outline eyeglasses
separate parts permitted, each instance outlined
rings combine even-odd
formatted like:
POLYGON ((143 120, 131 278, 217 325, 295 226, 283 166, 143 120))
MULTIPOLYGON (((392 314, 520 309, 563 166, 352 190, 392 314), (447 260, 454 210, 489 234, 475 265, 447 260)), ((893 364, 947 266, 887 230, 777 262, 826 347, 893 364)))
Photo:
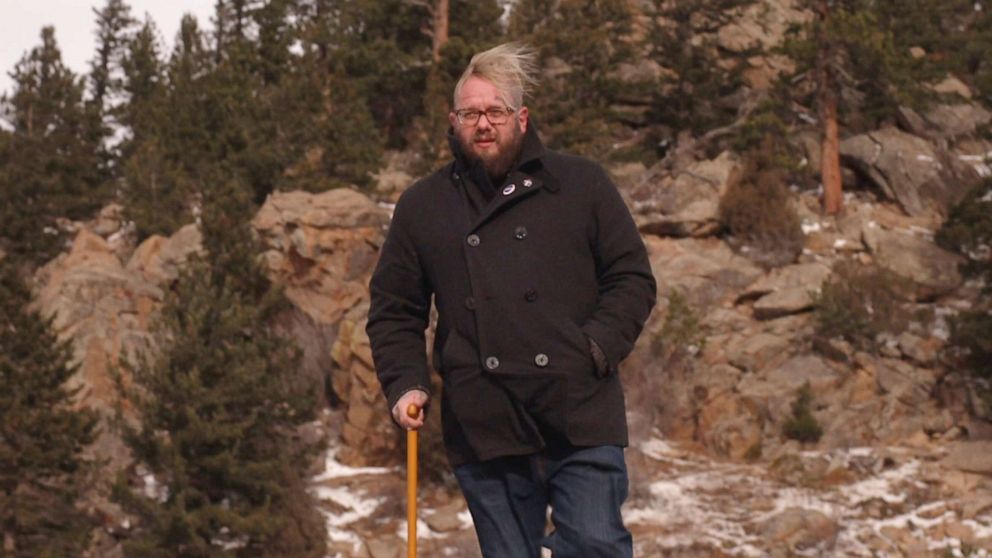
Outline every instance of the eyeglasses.
POLYGON ((484 111, 464 109, 454 111, 459 124, 465 126, 472 126, 477 125, 483 113, 491 125, 501 125, 507 122, 510 116, 516 109, 505 107, 494 107, 489 108, 484 111))

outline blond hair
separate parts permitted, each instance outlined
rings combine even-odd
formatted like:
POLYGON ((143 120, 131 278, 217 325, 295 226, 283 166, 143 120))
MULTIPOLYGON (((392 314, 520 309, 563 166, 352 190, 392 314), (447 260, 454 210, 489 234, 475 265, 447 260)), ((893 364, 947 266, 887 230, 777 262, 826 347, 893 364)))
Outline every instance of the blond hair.
POLYGON ((536 69, 536 53, 527 45, 515 42, 502 44, 474 55, 456 85, 454 91, 455 106, 459 94, 465 82, 471 77, 483 78, 492 83, 503 95, 503 99, 511 109, 519 109, 523 104, 524 95, 538 82, 534 76, 536 69))

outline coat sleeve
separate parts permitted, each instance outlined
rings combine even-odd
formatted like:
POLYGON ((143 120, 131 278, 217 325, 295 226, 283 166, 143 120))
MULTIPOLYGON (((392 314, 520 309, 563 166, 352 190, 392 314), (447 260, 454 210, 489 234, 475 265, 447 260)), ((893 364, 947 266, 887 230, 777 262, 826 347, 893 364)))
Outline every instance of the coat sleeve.
POLYGON ((404 393, 417 388, 430 394, 430 374, 427 361, 425 342, 425 331, 428 326, 432 291, 418 256, 410 220, 413 214, 406 197, 402 197, 398 203, 370 283, 370 309, 366 328, 370 341, 376 371, 390 410, 404 393))
POLYGON ((602 168, 596 167, 591 194, 593 216, 590 220, 589 237, 595 259, 598 287, 598 303, 592 315, 580 328, 606 356, 609 373, 616 373, 619 364, 631 351, 656 301, 656 286, 645 246, 631 216, 618 191, 602 168))

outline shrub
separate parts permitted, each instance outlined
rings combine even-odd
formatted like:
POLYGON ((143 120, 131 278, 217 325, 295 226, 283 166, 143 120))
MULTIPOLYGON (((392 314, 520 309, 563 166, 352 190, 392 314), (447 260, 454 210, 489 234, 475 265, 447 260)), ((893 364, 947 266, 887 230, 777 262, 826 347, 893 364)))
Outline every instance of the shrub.
POLYGON ((669 290, 666 296, 667 302, 667 309, 659 340, 665 344, 660 352, 668 357, 672 357, 678 354, 694 354, 700 350, 705 341, 704 333, 698 316, 683 292, 674 288, 669 290))
POLYGON ((902 304, 904 281, 890 272, 875 266, 865 266, 849 261, 840 261, 834 267, 833 274, 815 297, 814 315, 816 323, 814 336, 824 341, 838 337, 842 338, 863 350, 875 351, 880 334, 894 334, 903 333, 909 320, 909 313, 902 304))
POLYGON ((720 201, 719 218, 722 225, 730 234, 729 243, 755 262, 766 267, 776 267, 793 262, 801 251, 804 243, 804 236, 792 195, 787 186, 787 172, 781 162, 785 155, 778 141, 767 136, 761 147, 748 153, 743 169, 731 178, 726 192, 720 201))
MULTIPOLYGON (((963 200, 950 211, 948 219, 936 235, 937 244, 963 255, 968 259, 962 270, 966 276, 978 279, 984 283, 983 295, 972 310, 962 313, 951 320, 951 336, 947 350, 976 378, 992 381, 992 314, 989 309, 992 304, 992 217, 992 179, 988 179, 967 194, 963 200)), ((992 401, 992 390, 985 388, 980 390, 986 398, 992 401)))
POLYGON ((944 248, 964 255, 969 260, 962 271, 967 275, 984 279, 987 284, 992 283, 992 232, 992 177, 971 190, 962 201, 952 208, 947 219, 935 236, 936 242, 944 248))
POLYGON ((797 392, 797 397, 792 406, 792 416, 783 424, 783 434, 788 438, 804 443, 816 443, 821 437, 823 433, 822 427, 812 414, 811 409, 813 399, 811 387, 807 381, 797 392))

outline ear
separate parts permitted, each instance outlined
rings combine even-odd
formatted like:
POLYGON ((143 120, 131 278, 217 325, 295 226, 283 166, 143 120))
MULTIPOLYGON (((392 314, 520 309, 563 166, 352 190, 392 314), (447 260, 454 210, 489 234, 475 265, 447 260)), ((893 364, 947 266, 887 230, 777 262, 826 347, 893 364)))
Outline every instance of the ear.
POLYGON ((453 112, 449 112, 449 122, 451 126, 454 130, 458 128, 458 120, 456 114, 453 112))
POLYGON ((527 106, 522 106, 517 112, 517 118, 521 133, 526 133, 529 120, 529 112, 527 106))

